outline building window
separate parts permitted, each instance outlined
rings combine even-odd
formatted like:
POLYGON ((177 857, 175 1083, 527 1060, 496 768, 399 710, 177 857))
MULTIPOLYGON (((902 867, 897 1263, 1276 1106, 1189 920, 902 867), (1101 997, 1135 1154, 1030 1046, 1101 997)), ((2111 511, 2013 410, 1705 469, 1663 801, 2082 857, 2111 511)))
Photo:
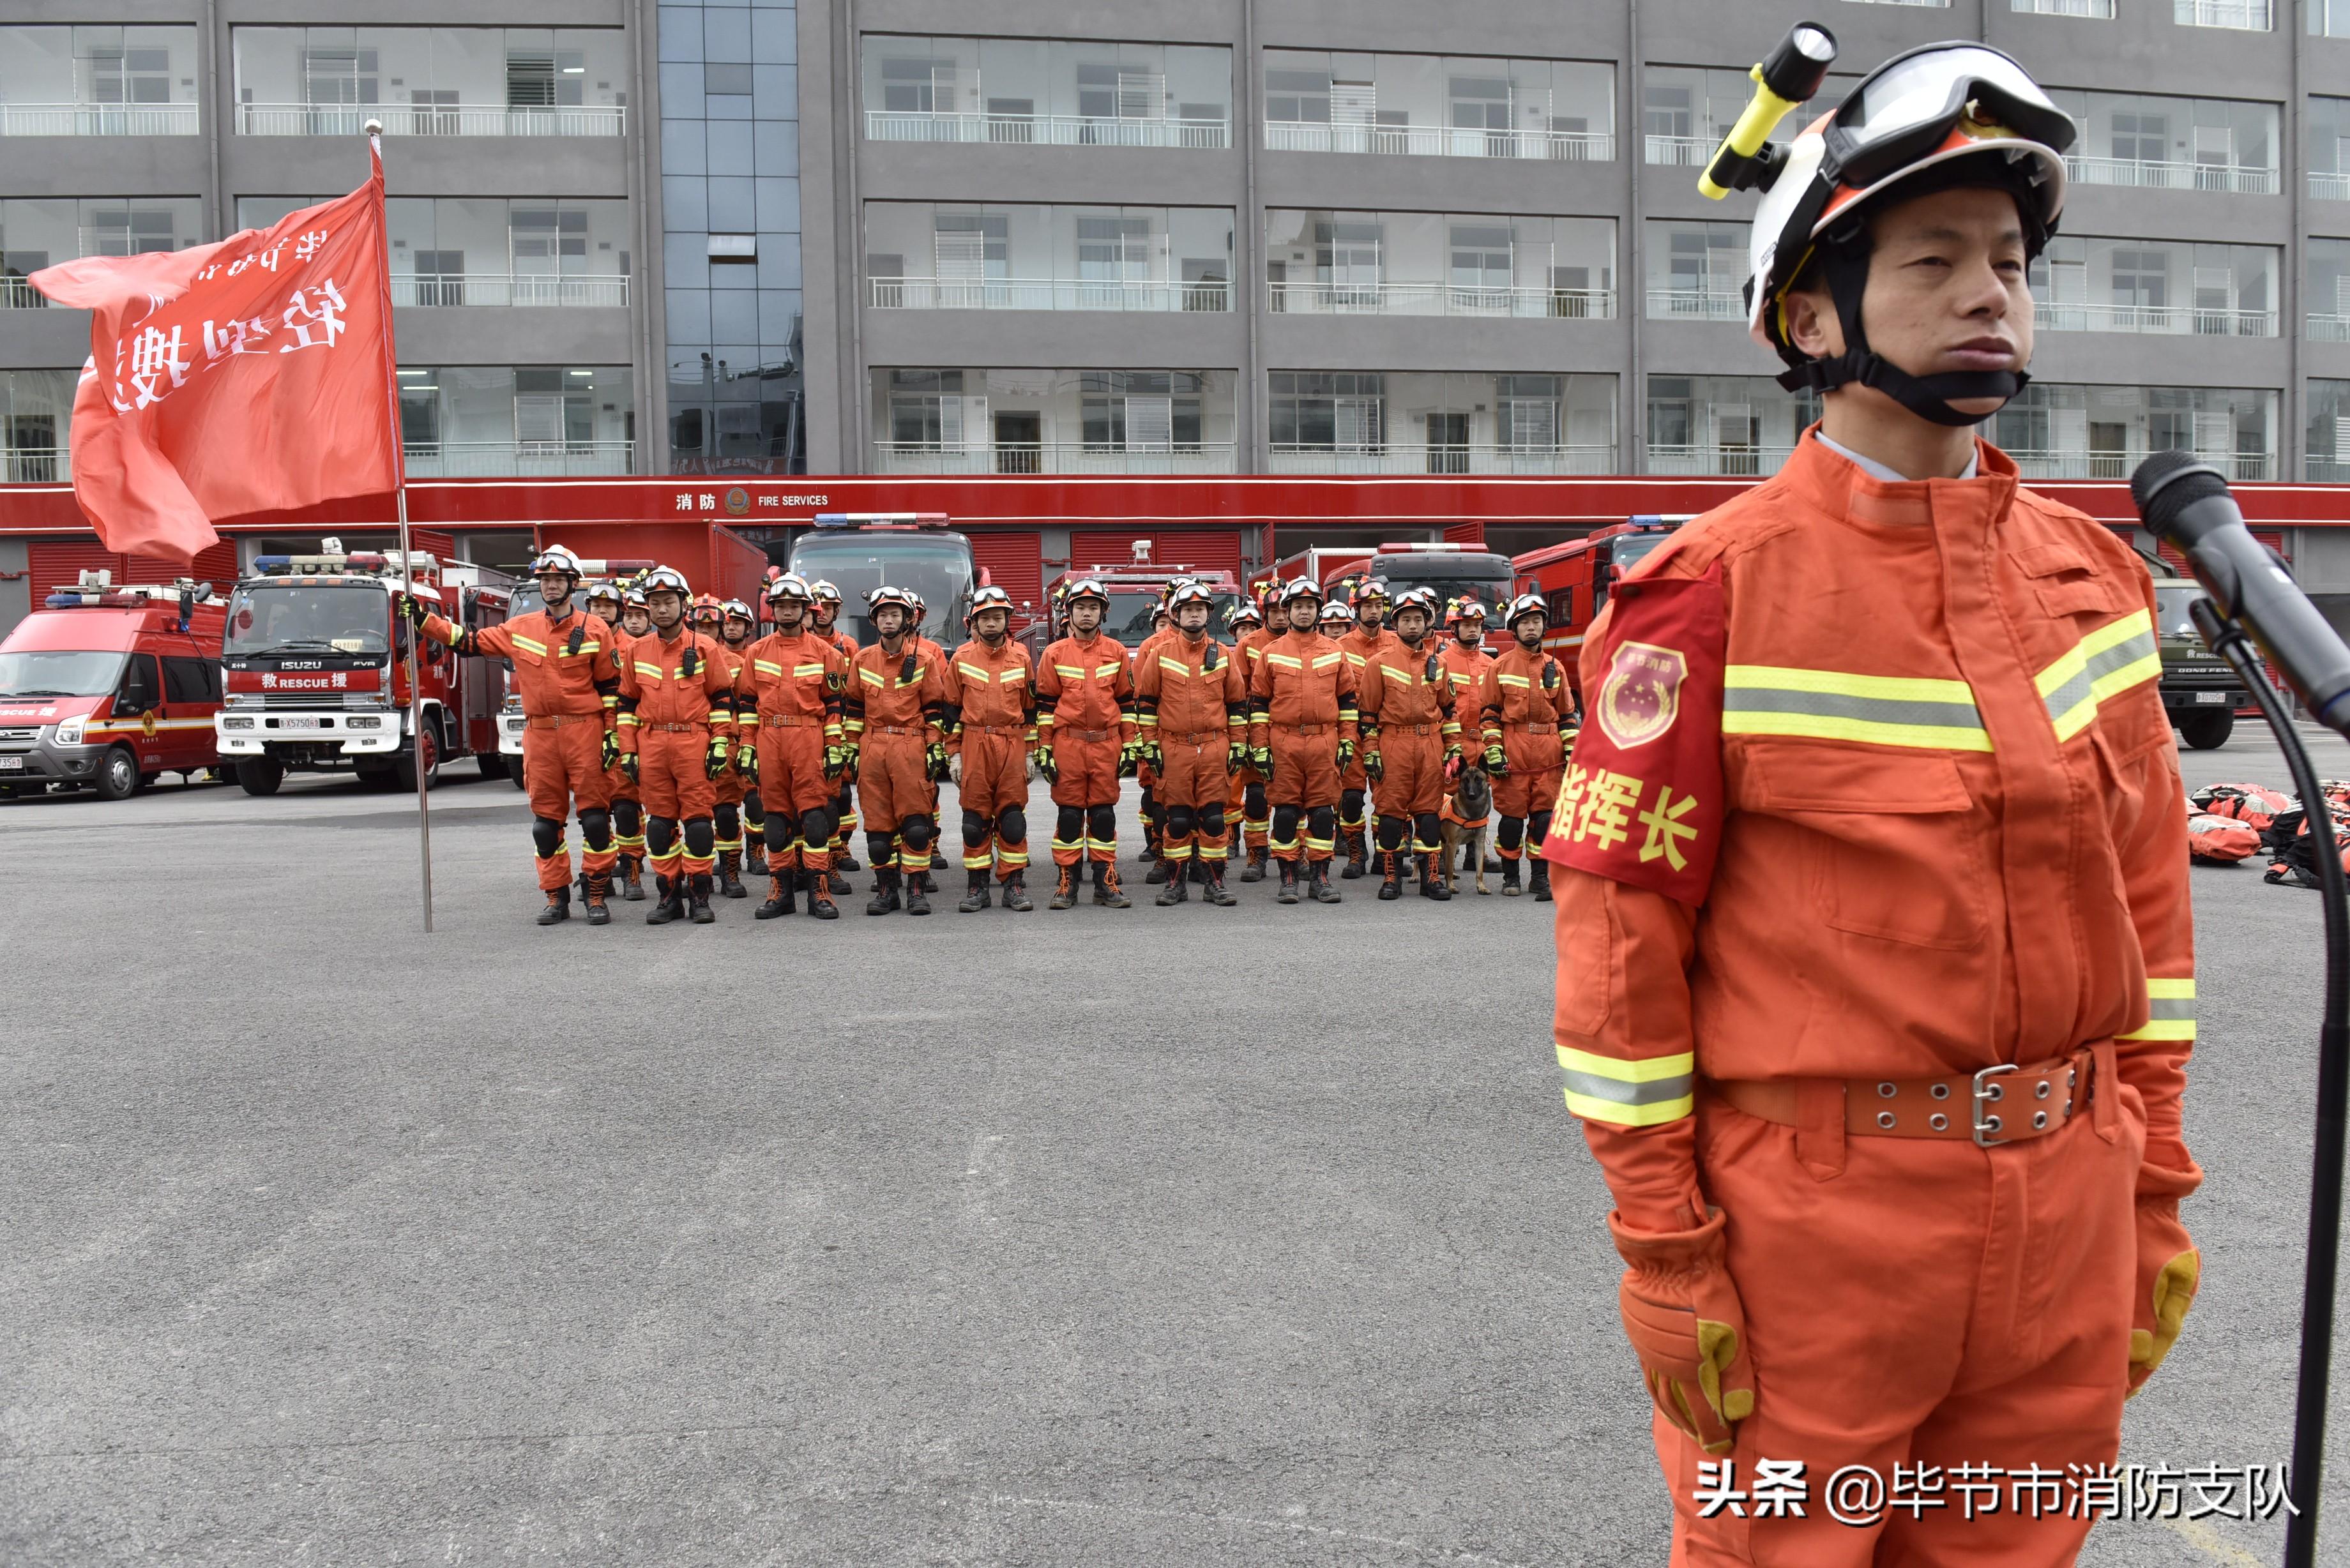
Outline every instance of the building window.
POLYGON ((2267 32, 2273 28, 2272 0, 2174 0, 2174 21, 2178 26, 2267 32))
POLYGON ((635 453, 632 377, 628 367, 401 368, 398 371, 402 436, 409 472, 422 476, 609 474, 632 472, 635 453))
POLYGON ((1683 221, 1651 221, 1647 228, 1648 317, 1652 319, 1709 320, 1743 322, 1747 317, 1742 288, 1747 271, 1750 224, 1683 221))
POLYGON ((1230 144, 1232 50, 1224 47, 1089 41, 871 35, 864 43, 866 134, 870 140, 1220 149, 1230 144))
POLYGON ((1232 372, 1216 370, 912 369, 873 371, 876 472, 1035 473, 1208 473, 1234 472, 1232 372))
POLYGON ((2310 482, 2327 483, 2350 482, 2350 379, 2311 379, 2307 384, 2308 422, 2305 434, 2305 475, 2310 482))
POLYGON ((1610 472, 1615 462, 1612 377, 1479 373, 1276 371, 1268 376, 1269 465, 1273 472, 1456 473, 1565 473, 1610 472))
POLYGON ((1767 377, 1690 377, 1650 375, 1648 379, 1648 472, 1656 474, 1759 476, 1774 472, 1791 453, 1803 431, 1818 419, 1821 406, 1816 392, 1788 393, 1767 377))
POLYGON ((2074 118, 2082 133, 2066 162, 2070 177, 2080 182, 2260 194, 2278 192, 2279 104, 2054 89, 2051 97, 2074 118))
POLYGON ((2035 380, 1990 421, 1993 439, 2017 463, 2025 478, 2126 478, 2147 455, 2168 449, 2189 450, 2234 480, 2274 479, 2277 392, 2266 389, 2064 385, 2035 380))
POLYGON ((575 29, 394 26, 239 26, 232 30, 238 132, 255 136, 356 135, 369 119, 380 120, 387 136, 616 136, 623 130, 629 67, 624 35, 619 27, 575 29))
POLYGON ((80 26, 0 26, 0 136, 192 135, 198 130, 196 29, 191 26, 84 25, 80 26))
POLYGON ((2012 11, 2018 14, 2110 20, 2115 16, 2115 0, 2011 0, 2012 11))
POLYGON ((1613 158, 1613 69, 1600 63, 1529 59, 1461 59, 1433 56, 1339 54, 1301 50, 1265 51, 1266 147, 1273 151, 1578 161, 1613 158))
POLYGON ((2350 39, 2350 0, 2306 0, 2311 34, 2316 36, 2350 39))

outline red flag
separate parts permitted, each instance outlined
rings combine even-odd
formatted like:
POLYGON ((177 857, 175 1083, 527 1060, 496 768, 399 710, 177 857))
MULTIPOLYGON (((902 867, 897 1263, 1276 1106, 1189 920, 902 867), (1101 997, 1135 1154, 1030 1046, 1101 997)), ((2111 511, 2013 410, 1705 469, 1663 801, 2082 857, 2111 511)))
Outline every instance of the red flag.
POLYGON ((211 519, 396 490, 402 479, 393 397, 391 321, 385 255, 382 166, 376 159, 369 183, 346 197, 292 213, 266 231, 245 231, 217 244, 171 253, 84 258, 32 273, 29 282, 57 305, 92 310, 92 353, 81 374, 70 430, 75 497, 109 550, 191 556, 219 539, 211 519))

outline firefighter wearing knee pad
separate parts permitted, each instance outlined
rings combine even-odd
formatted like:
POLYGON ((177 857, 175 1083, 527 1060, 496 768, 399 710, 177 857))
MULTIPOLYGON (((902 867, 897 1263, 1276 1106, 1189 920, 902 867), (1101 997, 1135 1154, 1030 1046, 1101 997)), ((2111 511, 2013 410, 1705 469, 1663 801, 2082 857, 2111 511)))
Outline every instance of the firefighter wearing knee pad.
POLYGON ((928 915, 931 907, 917 875, 927 873, 937 832, 932 764, 943 771, 947 693, 938 658, 924 653, 915 639, 915 598, 903 588, 884 585, 868 595, 868 613, 878 635, 875 645, 860 649, 849 667, 843 707, 847 774, 858 784, 868 850, 876 874, 875 891, 866 911, 870 916, 885 915, 903 906, 910 915, 928 915))
MULTIPOLYGON (((920 594, 910 587, 906 591, 912 606, 910 642, 921 659, 937 666, 945 692, 947 730, 951 731, 953 711, 960 701, 959 681, 946 647, 925 634, 927 606, 920 594)), ((941 752, 931 753, 927 760, 928 794, 927 813, 933 824, 942 823, 940 785, 949 777, 950 758, 941 752)), ((927 896, 938 892, 934 873, 947 867, 941 831, 934 832, 927 863, 908 879, 927 896)))
POLYGON ((1684 526, 1615 586, 1579 656, 1586 711, 1544 850, 1557 866, 1555 1039, 1567 1096, 1612 1192, 1624 1327, 1655 1404, 1652 1429, 1674 1520, 1674 1562, 2051 1568, 2078 1560, 2093 1515, 2078 1509, 1890 1510, 1870 1522, 1703 1507, 1700 1467, 1747 1481, 1760 1455, 1810 1475, 1977 1465, 1991 1475, 2099 1473, 2117 1459, 2123 1407, 2170 1353, 2199 1283, 2199 1255, 2178 1212, 2202 1176, 2183 1139, 2181 1106, 2196 1025, 2185 794, 2161 695, 2153 587, 2128 546, 2098 521, 2030 490, 1981 423, 2022 388, 2034 338, 2029 269, 2061 217, 2073 122, 2011 57, 1966 40, 1912 48, 1869 76, 1779 152, 1752 227, 1750 331, 1824 407, 1774 476, 1684 526))
MULTIPOLYGON (((764 836, 764 807, 755 772, 745 781, 741 803, 743 847, 741 874, 754 877, 766 875, 764 836)), ((738 682, 748 649, 759 634, 758 616, 750 604, 737 597, 724 602, 722 639, 737 666, 738 682)), ((738 751, 737 772, 753 764, 738 751)), ((742 743, 749 745, 753 738, 745 732, 742 743)))
POLYGON ((764 833, 770 895, 754 911, 754 919, 770 919, 795 912, 796 891, 806 891, 809 915, 824 919, 837 919, 827 876, 833 831, 831 805, 847 754, 842 713, 849 670, 834 641, 814 630, 810 586, 795 573, 771 579, 765 590, 775 630, 747 646, 737 686, 736 719, 751 752, 750 778, 756 798, 772 804, 764 833))
POLYGON ((593 925, 608 923, 607 896, 616 855, 610 836, 609 794, 605 770, 620 681, 610 626, 571 603, 584 575, 577 556, 562 546, 550 546, 531 563, 546 605, 492 628, 461 628, 432 611, 424 600, 402 593, 400 605, 422 637, 445 644, 463 655, 509 659, 526 719, 523 763, 531 807, 538 882, 547 900, 537 923, 549 926, 568 919, 573 871, 564 829, 576 806, 582 827, 587 919, 593 925))
MULTIPOLYGON (((713 894, 732 898, 748 896, 740 877, 748 766, 738 753, 754 740, 748 732, 740 732, 733 738, 735 749, 713 782, 713 845, 717 862, 713 871, 713 894)), ((739 651, 725 636, 726 616, 724 604, 714 595, 703 594, 692 600, 689 621, 691 629, 718 645, 732 684, 739 680, 742 662, 739 651)))
MULTIPOLYGON (((1486 608, 1474 595, 1463 595, 1454 599, 1447 608, 1445 626, 1448 636, 1440 650, 1441 662, 1453 685, 1464 725, 1464 734, 1473 740, 1476 735, 1476 695, 1492 657, 1484 650, 1486 608)), ((1461 871, 1474 871, 1469 858, 1474 852, 1473 843, 1463 839, 1461 871)), ((1448 794, 1442 815, 1453 816, 1452 803, 1448 794)))
POLYGON ((1013 603, 1004 588, 990 586, 976 590, 968 621, 972 637, 957 649, 951 661, 960 700, 948 742, 950 775, 957 788, 968 887, 957 911, 970 914, 990 908, 990 874, 1002 884, 1004 908, 1024 913, 1034 909, 1024 884, 1028 857, 1026 812, 1036 741, 1036 700, 1034 670, 1025 649, 1008 637, 1013 603))
POLYGON ((1037 668, 1039 769, 1050 783, 1057 816, 1052 847, 1057 879, 1049 909, 1064 910, 1074 906, 1081 864, 1091 860, 1094 903, 1122 909, 1131 904, 1120 887, 1117 861, 1117 811, 1121 778, 1132 775, 1139 764, 1132 670, 1123 646, 1098 629, 1110 597, 1098 578, 1077 579, 1062 597, 1069 633, 1047 646, 1037 668))
MULTIPOLYGON (((642 901, 645 897, 641 875, 646 860, 646 839, 640 790, 637 781, 622 765, 615 745, 606 774, 610 785, 614 846, 618 856, 612 886, 626 901, 642 901)), ((634 643, 651 633, 652 627, 639 579, 632 579, 620 588, 621 607, 615 649, 616 664, 625 670, 634 643)))
MULTIPOLYGON (((1266 795, 1267 775, 1256 764, 1253 757, 1241 776, 1243 782, 1236 824, 1231 825, 1235 853, 1245 853, 1240 879, 1246 884, 1264 877, 1269 856, 1271 806, 1266 795)), ((1286 628, 1275 623, 1279 607, 1273 602, 1280 585, 1271 580, 1259 586, 1252 609, 1253 624, 1237 638, 1235 647, 1252 690, 1265 650, 1286 628)))
POLYGON ((1305 867, 1304 888, 1317 902, 1336 903, 1342 897, 1330 884, 1329 864, 1335 851, 1341 772, 1354 758, 1357 744, 1357 697, 1352 670, 1341 649, 1318 630, 1323 595, 1319 584, 1301 576, 1281 590, 1280 607, 1287 630, 1265 648, 1252 681, 1250 726, 1253 761, 1269 775, 1272 853, 1280 868, 1279 903, 1299 902, 1301 860, 1305 867))
MULTIPOLYGON (((1370 680, 1364 672, 1381 650, 1394 647, 1398 639, 1386 624, 1390 607, 1390 590, 1383 579, 1367 576, 1354 583, 1347 595, 1355 623, 1336 639, 1357 674, 1358 698, 1368 691, 1370 680)), ((1370 846, 1368 781, 1360 754, 1343 776, 1339 824, 1347 858, 1341 879, 1357 879, 1366 873, 1370 846)))
POLYGON ((1503 618, 1511 640, 1484 670, 1473 705, 1481 719, 1483 763, 1492 782, 1492 808, 1499 817, 1494 841, 1503 867, 1503 895, 1519 896, 1521 856, 1532 856, 1530 886, 1536 901, 1550 901, 1549 863, 1540 857, 1574 731, 1574 699, 1562 666, 1542 646, 1550 622, 1546 605, 1540 594, 1525 593, 1510 602, 1503 618))
MULTIPOLYGON (((1362 826, 1362 811, 1368 783, 1359 753, 1340 773, 1337 846, 1344 858, 1340 879, 1360 878, 1365 870, 1356 830, 1362 826)), ((1319 628, 1346 656, 1355 690, 1360 693, 1367 659, 1347 643, 1357 628, 1355 612, 1342 587, 1334 587, 1322 609, 1319 628)))
POLYGON ((734 750, 733 678, 722 644, 687 625, 688 584, 673 568, 655 567, 642 582, 653 630, 631 647, 629 662, 620 674, 619 732, 622 764, 639 785, 647 819, 648 857, 656 875, 657 901, 646 922, 659 926, 689 916, 696 923, 711 923, 712 873, 715 864, 715 780, 732 761, 734 750))
MULTIPOLYGON (((850 890, 846 874, 861 868, 851 849, 859 826, 852 769, 843 774, 833 805, 834 830, 828 877, 832 892, 837 895, 850 890)), ((837 622, 843 601, 841 591, 829 580, 818 578, 809 584, 815 601, 814 618, 816 633, 835 642, 845 662, 854 660, 859 649, 855 638, 837 622)))
POLYGON ((1440 820, 1449 770, 1462 755, 1457 699, 1431 632, 1438 615, 1438 599, 1429 588, 1409 588, 1398 595, 1393 606, 1394 642, 1369 657, 1358 699, 1364 762, 1374 795, 1380 900, 1399 898, 1407 840, 1419 874, 1421 897, 1442 901, 1451 894, 1436 872, 1436 857, 1440 851, 1440 820))
POLYGON ((1158 772, 1165 826, 1160 845, 1168 873, 1156 904, 1168 907, 1187 900, 1189 868, 1195 856, 1204 867, 1204 901, 1222 907, 1236 902, 1223 883, 1228 849, 1223 816, 1231 782, 1247 757, 1247 691, 1240 661, 1208 632, 1214 595, 1204 584, 1186 583, 1170 598, 1171 634, 1146 646, 1136 660, 1137 715, 1144 761, 1158 772))

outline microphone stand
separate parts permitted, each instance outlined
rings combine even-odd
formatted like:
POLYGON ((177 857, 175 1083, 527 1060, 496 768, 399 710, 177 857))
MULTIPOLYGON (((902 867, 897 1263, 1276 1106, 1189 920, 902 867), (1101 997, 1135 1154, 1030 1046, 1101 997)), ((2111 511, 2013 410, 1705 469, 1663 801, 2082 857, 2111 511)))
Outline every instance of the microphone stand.
POLYGON ((2244 628, 2209 597, 2194 600, 2189 613, 2206 641, 2246 682, 2286 758, 2305 817, 2319 872, 2325 971, 2296 1409, 2289 1477, 2285 1568, 2315 1568, 2344 1188, 2346 1103, 2350 1103, 2350 892, 2333 833, 2333 816, 2312 759, 2263 671, 2244 628))

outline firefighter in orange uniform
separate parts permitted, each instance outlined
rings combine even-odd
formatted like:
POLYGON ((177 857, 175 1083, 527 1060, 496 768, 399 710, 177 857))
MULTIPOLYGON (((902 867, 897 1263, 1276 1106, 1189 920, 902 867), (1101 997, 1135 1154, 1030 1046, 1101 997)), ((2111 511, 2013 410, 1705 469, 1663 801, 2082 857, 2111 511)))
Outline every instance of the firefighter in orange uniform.
MULTIPOLYGON (((851 770, 843 773, 833 805, 834 831, 828 874, 831 890, 836 896, 850 889, 845 874, 862 868, 851 849, 859 822, 851 770)), ((816 579, 809 585, 815 598, 815 629, 817 635, 832 640, 840 651, 845 662, 854 662, 859 649, 855 638, 837 623, 844 598, 839 589, 827 579, 816 579)))
POLYGON ((1159 772, 1166 826, 1160 844, 1168 873, 1156 904, 1167 907, 1188 900, 1188 871, 1196 855, 1204 870, 1203 899, 1223 907, 1237 902, 1223 884, 1228 848, 1223 818, 1230 784, 1247 756, 1247 689, 1237 657, 1208 633, 1214 596, 1208 587, 1194 581, 1176 589, 1168 606, 1173 619, 1172 634, 1148 646, 1137 658, 1137 713, 1145 759, 1159 772))
POLYGON ((976 590, 968 619, 973 637, 956 649, 951 662, 960 694, 949 742, 950 774, 958 790, 968 886, 958 912, 977 912, 990 907, 990 873, 1002 882, 1004 908, 1023 913, 1034 909, 1024 884, 1028 857, 1025 809, 1034 774, 1036 704, 1034 672, 1025 649, 1008 638, 1013 602, 1004 588, 990 586, 976 590))
MULTIPOLYGON (((607 774, 611 788, 611 812, 614 826, 613 840, 618 855, 614 885, 626 901, 642 901, 645 896, 640 875, 646 858, 646 840, 639 787, 636 780, 622 767, 615 746, 607 774)), ((634 578, 621 589, 621 608, 615 647, 616 665, 626 670, 630 649, 639 639, 651 634, 652 627, 641 587, 634 578)))
MULTIPOLYGON (((608 895, 627 896, 632 868, 631 849, 641 850, 641 818, 633 797, 633 789, 619 766, 616 746, 611 765, 607 767, 608 807, 616 861, 608 884, 608 895)), ((616 582, 599 579, 586 585, 579 597, 588 612, 611 628, 610 643, 615 661, 614 693, 617 701, 618 666, 625 660, 631 638, 624 628, 626 605, 623 588, 616 582)), ((579 885, 584 898, 586 888, 586 874, 583 870, 579 885)))
MULTIPOLYGON (((951 733, 952 713, 960 700, 959 681, 946 647, 923 633, 928 607, 918 592, 910 588, 905 590, 913 608, 909 641, 924 661, 936 665, 944 691, 948 721, 945 727, 951 733)), ((943 750, 930 753, 925 763, 929 786, 927 814, 934 825, 941 820, 939 785, 949 778, 951 759, 943 750)), ((940 834, 933 834, 927 864, 908 879, 925 895, 937 892, 934 872, 947 867, 940 834)))
POLYGON ((582 830, 586 915, 590 925, 608 923, 607 898, 616 854, 610 838, 609 794, 604 772, 619 679, 609 626, 570 603, 584 573, 575 555, 559 545, 540 553, 531 566, 546 606, 494 627, 460 629, 412 596, 401 595, 401 607, 423 637, 448 645, 461 654, 511 659, 527 722, 524 742, 525 779, 533 814, 539 884, 547 899, 537 923, 549 926, 568 919, 573 872, 564 833, 576 802, 582 830))
MULTIPOLYGON (((1168 868, 1163 855, 1165 805, 1159 794, 1160 775, 1147 754, 1138 760, 1135 776, 1141 791, 1140 811, 1143 824, 1144 844, 1138 859, 1153 866, 1144 880, 1151 885, 1165 882, 1168 868)), ((1161 586, 1159 603, 1152 612, 1152 628, 1135 651, 1132 661, 1138 681, 1153 648, 1173 634, 1173 620, 1170 607, 1176 591, 1194 579, 1179 576, 1161 586)))
MULTIPOLYGON (((729 898, 748 896, 739 877, 743 844, 743 803, 747 794, 749 763, 739 757, 741 750, 750 746, 755 737, 743 732, 733 738, 735 749, 713 782, 713 825, 716 864, 713 875, 713 891, 729 898)), ((716 643, 728 671, 731 688, 741 678, 742 654, 725 636, 725 606, 714 595, 705 594, 693 598, 690 618, 690 628, 716 643)))
POLYGON ((1132 673, 1124 647, 1098 630, 1110 598, 1098 578, 1079 578, 1063 597, 1069 634, 1047 646, 1036 672, 1038 701, 1038 767, 1049 783, 1057 811, 1052 850, 1056 870, 1055 890, 1048 907, 1055 910, 1073 908, 1081 861, 1092 862, 1093 902, 1113 908, 1130 907, 1119 885, 1116 847, 1119 780, 1137 769, 1132 673))
POLYGON ((1550 618, 1542 596, 1527 592, 1512 600, 1503 618, 1513 640, 1485 668, 1473 706, 1482 717, 1484 764, 1492 781, 1493 809, 1501 816, 1494 841, 1503 867, 1503 895, 1517 896, 1521 890, 1519 869, 1523 846, 1532 848, 1531 888, 1536 901, 1551 901, 1549 863, 1539 856, 1565 764, 1565 745, 1573 732, 1574 699, 1563 668, 1542 647, 1550 618))
POLYGON ((1823 396, 1824 413, 1776 475, 1692 523, 1630 571, 1589 633, 1580 662, 1588 711, 1559 794, 1547 853, 1558 864, 1556 1043, 1567 1094, 1613 1193, 1625 1326, 1655 1402, 1654 1435, 1675 1513, 1674 1563, 2048 1566, 2074 1563, 2091 1520, 2085 1510, 1900 1508, 1856 1528, 1816 1503, 1803 1517, 1697 1506, 1700 1470, 1743 1488, 1764 1456, 1824 1478, 1849 1464, 2071 1473, 2116 1460, 2123 1404, 2162 1364, 2198 1287, 2200 1258, 2178 1213, 2201 1177, 2181 1135, 2195 992, 2182 784, 2161 698, 2147 571, 2104 524, 2022 487, 2014 462, 1970 430, 2019 389, 2033 341, 2028 268, 2060 215, 2073 124, 2010 57, 1963 41, 1908 51, 1794 141, 1752 225, 1752 331, 1823 396))
MULTIPOLYGON (((745 774, 741 804, 743 841, 742 873, 754 877, 766 875, 764 836, 764 808, 755 773, 755 753, 745 757, 743 750, 753 748, 755 738, 745 725, 739 739, 735 772, 745 774)), ((739 679, 750 646, 758 634, 758 617, 750 604, 736 597, 724 602, 722 639, 736 667, 739 679)))
MULTIPOLYGON (((1483 650, 1485 607, 1473 595, 1462 595, 1448 607, 1445 625, 1450 635, 1440 650, 1441 662, 1454 686, 1456 698, 1469 724, 1476 722, 1476 695, 1492 657, 1483 650)), ((1476 870, 1470 858, 1474 852, 1474 840, 1463 839, 1461 871, 1476 870)), ((1451 795, 1448 792, 1441 815, 1456 821, 1451 795)), ((1487 869, 1499 869, 1498 862, 1488 861, 1487 869)), ((1491 812, 1487 818, 1468 826, 1485 826, 1491 812)))
MULTIPOLYGON (((1271 806, 1266 794, 1267 777, 1255 763, 1253 745, 1251 760, 1239 776, 1243 782, 1238 820, 1232 826, 1235 852, 1244 850, 1245 857, 1240 878, 1245 884, 1263 878, 1269 859, 1271 806)), ((1259 587, 1252 610, 1254 625, 1237 636, 1235 649, 1252 690, 1266 648, 1286 629, 1274 623, 1277 608, 1272 601, 1280 585, 1270 580, 1259 587)))
POLYGON ((1329 862, 1335 851, 1340 774, 1354 758, 1358 739, 1353 672, 1339 647, 1317 630, 1323 591, 1312 579, 1300 576, 1281 592, 1280 606, 1288 630, 1265 647, 1250 688, 1252 760, 1269 778, 1272 853, 1281 870, 1277 902, 1295 904, 1300 898, 1300 860, 1307 866, 1305 889, 1316 902, 1336 903, 1342 897, 1329 883, 1329 862))
POLYGON ((1419 873, 1421 897, 1441 901, 1451 895, 1435 873, 1435 857, 1440 851, 1440 821, 1449 771, 1462 757, 1456 696, 1430 636, 1437 616, 1437 597, 1427 588, 1408 588, 1396 597, 1394 642, 1369 657, 1358 700, 1364 763, 1375 794, 1381 901, 1399 898, 1407 835, 1419 873))
POLYGON ((827 874, 832 830, 830 805, 846 754, 841 716, 848 669, 834 642, 813 630, 810 587, 795 574, 783 574, 770 581, 765 591, 775 629, 746 648, 735 703, 739 729, 752 755, 746 765, 755 798, 775 803, 765 859, 773 890, 754 912, 754 919, 770 919, 795 912, 796 892, 806 890, 812 917, 837 919, 827 874))
POLYGON ((885 585, 868 595, 868 612, 878 635, 875 645, 861 649, 850 664, 843 712, 848 772, 859 783, 869 853, 876 873, 875 892, 866 909, 868 916, 881 916, 899 909, 901 877, 907 913, 919 916, 931 911, 918 876, 929 870, 931 847, 937 836, 933 764, 943 774, 947 692, 938 659, 922 651, 916 640, 914 598, 905 589, 885 585))
MULTIPOLYGON (((1357 675, 1358 697, 1367 694, 1371 681, 1364 673, 1381 649, 1393 649, 1399 639, 1385 625, 1390 604, 1388 586, 1380 578, 1364 577, 1349 588, 1349 603, 1355 624, 1337 639, 1357 675)), ((1369 850, 1368 796, 1369 782, 1360 755, 1342 778, 1339 826, 1347 857, 1341 879, 1357 879, 1365 874, 1369 850)))
POLYGON ((622 763, 639 785, 647 817, 648 854, 657 879, 657 902, 646 923, 659 925, 691 916, 695 923, 712 923, 710 899, 714 856, 714 780, 732 760, 733 747, 733 677, 720 644, 686 625, 688 583, 675 569, 656 566, 642 581, 653 630, 631 648, 629 664, 620 672, 619 735, 622 763))

